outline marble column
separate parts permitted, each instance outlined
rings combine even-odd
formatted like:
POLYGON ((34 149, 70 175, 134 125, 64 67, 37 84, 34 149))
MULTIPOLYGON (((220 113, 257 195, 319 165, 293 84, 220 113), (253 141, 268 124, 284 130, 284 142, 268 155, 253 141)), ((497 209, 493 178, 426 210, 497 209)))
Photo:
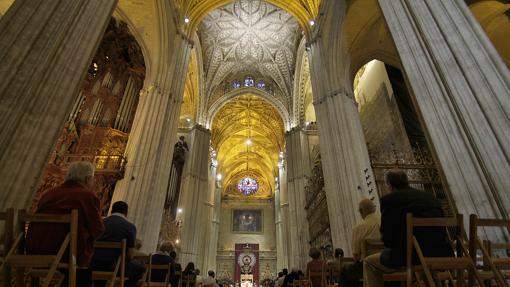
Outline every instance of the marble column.
POLYGON ((0 163, 0 210, 10 207, 19 208, 27 208, 30 204, 42 172, 59 134, 77 96, 81 83, 116 4, 116 0, 39 1, 25 0, 16 0, 0 21, 0 163))
POLYGON ((308 251, 310 247, 309 238, 308 219, 307 221, 305 206, 306 202, 305 191, 305 186, 307 181, 306 176, 310 176, 311 168, 309 158, 309 151, 305 136, 299 127, 294 129, 286 133, 286 149, 287 171, 287 190, 289 206, 289 240, 288 253, 289 267, 297 267, 304 271, 308 257, 308 251))
MULTIPOLYGON (((467 218, 469 213, 475 213, 482 217, 508 218, 510 210, 510 182, 508 178, 510 171, 510 73, 476 20, 462 0, 440 1, 394 0, 378 0, 398 51, 408 81, 414 94, 413 99, 424 124, 445 178, 458 210, 467 218)), ((489 236, 501 236, 489 230, 489 236)))
MULTIPOLYGON (((138 237, 143 241, 142 252, 154 252, 157 246, 164 208, 165 199, 170 177, 174 145, 177 140, 177 128, 185 81, 192 43, 178 35, 177 28, 170 14, 160 18, 161 50, 151 69, 145 81, 145 86, 142 90, 125 153, 127 163, 124 178, 117 182, 112 202, 120 200, 126 201, 130 206, 128 217, 138 228, 138 237)), ((165 13, 170 13, 169 3, 165 1, 158 1, 158 11, 165 13)))
POLYGON ((286 184, 282 184, 287 181, 285 170, 282 165, 279 169, 278 177, 276 179, 275 200, 274 198, 275 208, 276 239, 277 263, 277 270, 281 270, 284 268, 288 268, 288 250, 287 246, 288 238, 287 228, 288 224, 287 217, 283 215, 285 207, 282 203, 286 200, 286 184))
POLYGON ((194 262, 195 266, 204 267, 204 258, 203 245, 207 239, 206 228, 211 224, 207 219, 207 214, 205 206, 209 198, 208 177, 209 153, 209 147, 211 134, 209 130, 199 125, 195 126, 190 134, 191 146, 184 167, 182 178, 181 190, 178 207, 184 210, 178 215, 177 219, 182 221, 182 225, 180 239, 180 260, 185 264, 188 262, 194 262))

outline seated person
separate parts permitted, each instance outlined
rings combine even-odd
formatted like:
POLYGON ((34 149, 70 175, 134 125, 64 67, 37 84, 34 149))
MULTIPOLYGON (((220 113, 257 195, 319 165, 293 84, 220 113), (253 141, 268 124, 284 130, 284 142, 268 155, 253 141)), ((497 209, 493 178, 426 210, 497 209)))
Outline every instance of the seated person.
POLYGON ((284 281, 282 286, 284 287, 288 287, 289 284, 294 282, 294 280, 300 280, 300 273, 299 275, 300 270, 297 269, 299 268, 293 267, 288 275, 285 276, 284 281))
MULTIPOLYGON (((375 287, 384 286, 383 277, 383 273, 391 273, 404 266, 406 261, 406 214, 410 212, 416 217, 443 217, 443 213, 440 202, 436 199, 432 193, 421 191, 410 187, 406 173, 401 170, 391 170, 385 176, 385 180, 390 193, 381 198, 381 225, 380 230, 383 243, 385 247, 382 252, 368 256, 364 259, 363 272, 364 286, 375 287)), ((432 227, 416 228, 414 234, 425 256, 434 257, 444 257, 453 256, 453 251, 448 241, 445 228, 432 227)), ((416 258, 413 258, 414 263, 417 263, 416 258)))
POLYGON ((310 279, 311 283, 311 287, 321 287, 323 282, 322 281, 322 275, 316 276, 311 276, 311 272, 322 272, 322 270, 326 267, 326 263, 325 261, 321 259, 321 252, 316 248, 311 248, 309 251, 309 256, 313 259, 307 263, 306 274, 306 276, 310 279))
POLYGON ((189 262, 182 273, 182 285, 185 286, 194 286, 196 281, 196 274, 193 262, 189 262))
MULTIPOLYGON (((61 214, 68 214, 74 209, 78 209, 77 256, 77 265, 82 268, 77 270, 77 286, 91 286, 91 271, 82 267, 88 267, 92 258, 94 241, 103 233, 104 227, 101 217, 100 201, 92 189, 94 182, 94 166, 89 162, 75 162, 71 164, 63 184, 57 187, 51 189, 43 193, 37 206, 36 213, 61 214)), ((56 254, 65 237, 68 232, 68 227, 63 224, 30 223, 28 229, 26 239, 27 254, 56 254)), ((65 260, 67 261, 68 256, 64 255, 65 260)))
POLYGON ((363 243, 366 239, 380 239, 380 217, 377 213, 375 204, 369 199, 364 199, 359 202, 359 211, 362 218, 362 221, 355 226, 352 231, 352 251, 355 262, 345 266, 342 270, 340 278, 340 286, 360 286, 363 275, 363 265, 362 260, 364 259, 361 254, 363 243))
POLYGON ((203 281, 203 287, 218 287, 218 286, 217 282, 215 278, 215 274, 214 271, 210 270, 208 272, 208 277, 204 278, 203 281))
MULTIPOLYGON (((339 274, 344 264, 342 261, 343 257, 344 257, 344 253, 343 249, 337 247, 334 251, 334 255, 333 253, 334 258, 330 260, 328 260, 328 266, 334 273, 339 274)), ((339 275, 335 277, 337 278, 332 278, 332 280, 336 283, 340 282, 339 281, 339 275)))
POLYGON ((197 287, 201 287, 203 282, 203 278, 200 274, 200 269, 196 269, 195 271, 196 277, 196 285, 197 287))
POLYGON ((287 277, 288 273, 288 269, 284 268, 280 273, 279 271, 278 278, 275 283, 275 287, 279 287, 283 286, 283 283, 286 275, 287 277))
MULTIPOLYGON (((170 257, 170 253, 175 250, 171 242, 163 242, 159 247, 156 253, 152 255, 152 264, 157 265, 161 265, 170 264, 171 269, 175 258, 170 257)), ((150 282, 164 282, 166 277, 167 271, 163 270, 152 270, 151 275, 150 282)))
POLYGON ((171 266, 170 271, 171 272, 170 277, 170 282, 171 286, 179 286, 179 282, 181 278, 181 274, 180 273, 182 270, 181 264, 177 262, 177 254, 175 251, 171 251, 169 254, 171 262, 171 266))
MULTIPOLYGON (((112 204, 111 216, 104 218, 105 232, 97 241, 119 242, 126 238, 126 243, 127 253, 125 267, 125 275, 128 279, 125 285, 127 287, 135 287, 138 281, 143 275, 146 267, 138 262, 132 261, 133 257, 137 230, 136 229, 135 225, 127 220, 128 208, 127 202, 119 201, 112 204)), ((112 269, 119 255, 116 250, 98 249, 95 251, 91 266, 93 270, 103 271, 112 269)), ((94 287, 104 286, 105 282, 103 280, 98 282, 94 282, 94 287)))

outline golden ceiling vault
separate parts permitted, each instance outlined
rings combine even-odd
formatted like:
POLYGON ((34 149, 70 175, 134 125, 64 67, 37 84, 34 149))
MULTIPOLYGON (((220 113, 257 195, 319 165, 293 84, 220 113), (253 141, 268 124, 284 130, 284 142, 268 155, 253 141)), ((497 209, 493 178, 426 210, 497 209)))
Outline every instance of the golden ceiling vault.
POLYGON ((223 174, 223 197, 236 199, 247 198, 237 190, 237 185, 242 178, 251 177, 259 183, 259 191, 249 198, 271 198, 274 193, 274 178, 277 173, 279 156, 280 152, 284 150, 284 129, 283 122, 277 110, 270 104, 258 96, 250 95, 243 95, 232 100, 219 110, 214 118, 212 126, 212 145, 217 154, 219 172, 223 174), (252 144, 246 144, 249 138, 252 144))

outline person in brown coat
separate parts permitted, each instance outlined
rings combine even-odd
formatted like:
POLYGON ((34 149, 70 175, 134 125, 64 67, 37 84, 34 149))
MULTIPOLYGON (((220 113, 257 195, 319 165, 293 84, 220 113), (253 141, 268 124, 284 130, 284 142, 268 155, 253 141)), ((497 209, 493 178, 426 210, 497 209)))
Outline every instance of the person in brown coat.
MULTIPOLYGON (((57 214, 68 214, 75 208, 78 212, 77 253, 77 265, 80 267, 88 267, 90 263, 94 250, 93 246, 94 242, 105 230, 100 213, 101 212, 100 201, 96 195, 92 190, 94 183, 94 166, 89 162, 82 161, 72 163, 66 176, 64 183, 43 193, 37 206, 36 213, 57 214)), ((26 239, 27 254, 56 254, 65 237, 68 232, 68 227, 63 224, 32 223, 29 226, 26 239)), ((77 286, 91 286, 90 272, 82 269, 78 271, 77 286)))

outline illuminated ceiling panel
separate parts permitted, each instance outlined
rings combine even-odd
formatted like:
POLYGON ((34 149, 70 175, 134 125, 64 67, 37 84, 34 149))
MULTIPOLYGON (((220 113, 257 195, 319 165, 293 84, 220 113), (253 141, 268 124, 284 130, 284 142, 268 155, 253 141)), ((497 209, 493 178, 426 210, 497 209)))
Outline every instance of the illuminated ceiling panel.
POLYGON ((258 184, 259 191, 248 198, 272 198, 274 191, 274 183, 280 151, 284 151, 284 131, 283 122, 277 110, 270 104, 261 98, 253 95, 244 95, 234 99, 221 108, 214 118, 212 126, 212 144, 217 153, 217 158, 219 165, 219 172, 223 174, 223 197, 239 199, 247 197, 238 191, 237 186, 240 180, 247 177, 255 179, 258 184), (247 139, 252 140, 250 145, 246 144, 247 139))
POLYGON ((293 16, 279 8, 260 0, 239 0, 234 3, 212 11, 204 18, 199 28, 199 34, 203 51, 206 94, 209 95, 213 93, 215 88, 227 78, 231 78, 241 74, 254 76, 261 75, 271 78, 281 92, 286 98, 281 101, 289 104, 293 81, 296 53, 301 35, 299 25, 293 16))

